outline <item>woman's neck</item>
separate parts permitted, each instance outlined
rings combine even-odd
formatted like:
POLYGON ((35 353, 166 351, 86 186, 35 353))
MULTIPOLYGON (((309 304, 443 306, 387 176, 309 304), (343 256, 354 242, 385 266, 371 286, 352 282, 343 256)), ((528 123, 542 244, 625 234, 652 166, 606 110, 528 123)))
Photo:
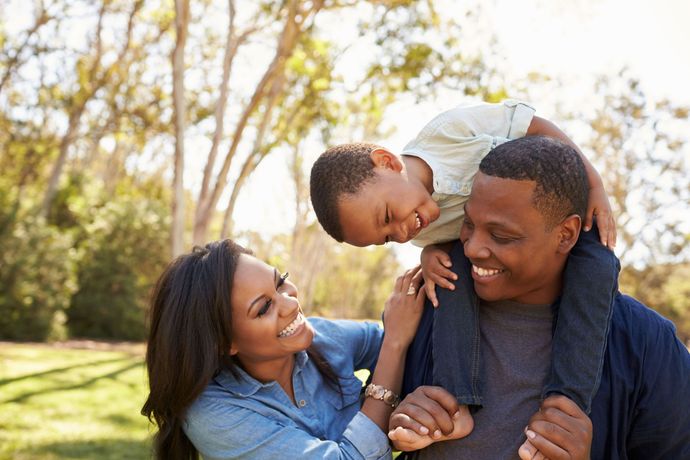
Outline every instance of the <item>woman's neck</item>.
POLYGON ((255 379, 263 383, 267 383, 275 381, 280 385, 291 400, 295 403, 294 393, 292 383, 292 379, 295 363, 295 355, 269 361, 253 362, 248 362, 240 356, 238 358, 244 370, 255 379))

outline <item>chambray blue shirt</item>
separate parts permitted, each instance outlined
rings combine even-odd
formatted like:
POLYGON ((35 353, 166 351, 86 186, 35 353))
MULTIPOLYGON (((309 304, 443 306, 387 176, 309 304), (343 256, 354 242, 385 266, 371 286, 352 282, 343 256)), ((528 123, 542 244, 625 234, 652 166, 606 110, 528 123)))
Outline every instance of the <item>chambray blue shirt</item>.
POLYGON ((412 242, 416 246, 422 247, 436 243, 441 243, 458 239, 462 219, 464 218, 464 206, 469 197, 474 178, 478 171, 480 162, 493 148, 507 141, 525 136, 536 110, 526 103, 513 100, 506 100, 500 103, 485 103, 457 107, 440 114, 433 119, 420 131, 418 135, 403 148, 403 154, 419 157, 427 163, 433 174, 433 198, 441 209, 439 218, 424 228, 412 242))
POLYGON ((297 352, 293 376, 293 383, 296 406, 277 382, 261 383, 239 368, 236 377, 229 371, 223 371, 215 377, 188 410, 184 431, 204 458, 211 459, 390 459, 391 452, 386 434, 360 410, 361 381, 353 375, 355 370, 374 368, 378 356, 384 332, 377 324, 341 320, 333 321, 317 318, 309 318, 315 330, 314 345, 339 377, 343 392, 342 396, 329 385, 305 352, 297 352))

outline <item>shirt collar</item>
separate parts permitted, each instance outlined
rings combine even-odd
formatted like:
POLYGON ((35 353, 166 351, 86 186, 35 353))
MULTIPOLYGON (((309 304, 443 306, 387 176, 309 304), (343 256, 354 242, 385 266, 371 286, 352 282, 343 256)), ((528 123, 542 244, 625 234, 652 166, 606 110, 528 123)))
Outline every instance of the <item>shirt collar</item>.
MULTIPOLYGON (((262 389, 268 389, 276 385, 275 381, 264 383, 257 380, 246 372, 239 366, 235 366, 234 371, 227 369, 223 369, 214 379, 215 382, 231 393, 243 397, 247 397, 252 395, 262 389)), ((293 376, 302 371, 309 359, 306 351, 302 351, 295 354, 295 367, 293 371, 293 376)))

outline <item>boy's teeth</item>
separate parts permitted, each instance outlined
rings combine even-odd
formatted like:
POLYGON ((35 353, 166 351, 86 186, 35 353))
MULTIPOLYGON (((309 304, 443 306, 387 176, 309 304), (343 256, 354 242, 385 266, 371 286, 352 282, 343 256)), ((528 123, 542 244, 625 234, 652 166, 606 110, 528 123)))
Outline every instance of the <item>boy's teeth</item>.
POLYGON ((284 338, 289 336, 293 334, 298 327, 303 323, 305 319, 300 311, 295 319, 278 334, 278 337, 284 338))
POLYGON ((472 265, 472 268, 475 273, 481 277, 496 275, 504 270, 492 269, 488 269, 475 266, 477 265, 472 265))
POLYGON ((419 229, 421 226, 421 220, 418 213, 416 213, 416 225, 415 229, 419 229))

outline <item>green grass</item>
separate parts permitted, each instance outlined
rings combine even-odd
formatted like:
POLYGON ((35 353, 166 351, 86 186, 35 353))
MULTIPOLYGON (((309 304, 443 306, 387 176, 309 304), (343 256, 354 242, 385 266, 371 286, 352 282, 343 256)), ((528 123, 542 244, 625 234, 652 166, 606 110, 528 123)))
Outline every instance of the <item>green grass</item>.
POLYGON ((119 347, 109 350, 79 349, 36 344, 0 343, 0 459, 31 460, 74 459, 150 459, 150 429, 147 419, 139 414, 146 394, 142 346, 119 347))

